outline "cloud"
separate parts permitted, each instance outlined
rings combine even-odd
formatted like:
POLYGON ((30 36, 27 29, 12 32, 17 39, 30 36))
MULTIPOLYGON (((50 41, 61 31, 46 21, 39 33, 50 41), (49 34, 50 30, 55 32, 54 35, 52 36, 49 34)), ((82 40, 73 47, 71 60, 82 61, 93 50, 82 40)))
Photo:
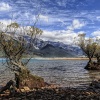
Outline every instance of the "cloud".
POLYGON ((46 41, 50 40, 48 41, 59 42, 57 41, 62 42, 66 44, 73 44, 74 38, 74 37, 78 36, 76 35, 78 34, 73 31, 69 30, 62 30, 60 31, 44 31, 41 37, 40 38, 46 41))
POLYGON ((67 5, 68 0, 59 0, 61 1, 57 0, 56 1, 59 6, 61 6, 66 7, 67 5))
MULTIPOLYGON (((20 35, 22 35, 20 36, 26 35, 30 36, 32 34, 30 32, 31 26, 21 26, 17 28, 15 32, 15 27, 14 29, 13 27, 8 28, 8 24, 9 26, 12 22, 13 23, 15 22, 11 20, 0 20, 0 31, 4 31, 5 33, 5 31, 9 33, 11 32, 12 33, 13 32, 17 33, 15 35, 16 37, 20 35)), ((9 34, 9 35, 10 35, 11 34, 9 34)))
POLYGON ((92 36, 100 36, 100 30, 96 30, 98 31, 94 31, 92 34, 92 36))
POLYGON ((86 25, 86 23, 82 21, 80 22, 78 19, 74 19, 71 26, 66 27, 71 30, 78 29, 79 29, 86 25))
POLYGON ((4 24, 4 25, 8 25, 12 23, 14 21, 9 20, 5 19, 7 20, 0 20, 0 22, 4 24))
POLYGON ((3 2, 1 3, 0 4, 0 11, 7 11, 11 9, 11 6, 7 3, 3 2))
MULTIPOLYGON (((6 24, 10 24, 10 20, 12 16, 12 10, 13 12, 13 16, 15 21, 19 23, 18 24, 27 26, 28 25, 33 25, 36 20, 36 15, 40 14, 39 20, 38 21, 36 25, 39 28, 43 29, 44 32, 42 36, 40 37, 43 38, 45 40, 59 41, 67 43, 71 43, 73 39, 74 35, 78 34, 83 32, 89 34, 86 36, 95 36, 99 35, 98 31, 94 31, 99 29, 100 23, 100 10, 89 10, 86 8, 86 10, 82 10, 83 4, 87 4, 81 0, 82 1, 78 0, 15 0, 15 2, 12 0, 1 0, 6 2, 0 2, 0 21, 6 24), (76 5, 79 10, 75 10, 76 9, 76 5), (80 3, 80 7, 79 5, 80 3), (72 9, 70 9, 71 7, 72 9), (74 10, 72 10, 73 8, 74 10), (6 11, 8 12, 5 12, 6 11)), ((86 1, 91 1, 89 0, 83 0, 86 1)), ((83 6, 85 7, 87 6, 83 6)))
POLYGON ((97 21, 100 21, 100 16, 98 16, 96 17, 97 21))
POLYGON ((0 20, 0 31, 5 31, 7 29, 7 25, 10 24, 11 20, 0 20))
POLYGON ((44 15, 40 15, 39 18, 40 20, 45 22, 49 22, 49 17, 44 15))

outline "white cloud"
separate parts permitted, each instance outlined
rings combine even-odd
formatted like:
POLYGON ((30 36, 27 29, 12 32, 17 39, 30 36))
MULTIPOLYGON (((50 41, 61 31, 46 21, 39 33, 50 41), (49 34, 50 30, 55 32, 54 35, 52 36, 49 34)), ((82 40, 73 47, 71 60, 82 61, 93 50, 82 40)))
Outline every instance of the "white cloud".
POLYGON ((74 37, 78 36, 76 35, 78 34, 73 32, 75 31, 67 30, 63 30, 59 31, 44 31, 41 37, 40 38, 46 41, 49 41, 47 40, 57 42, 59 42, 57 41, 62 42, 66 44, 72 44, 74 40, 74 37))
POLYGON ((0 22, 4 24, 4 25, 8 25, 12 23, 14 21, 8 20, 0 20, 0 22))
POLYGON ((98 19, 100 19, 100 16, 95 17, 98 19))
POLYGON ((0 11, 7 11, 11 9, 11 6, 8 4, 3 2, 1 3, 0 4, 0 11))
POLYGON ((76 20, 73 20, 73 28, 76 29, 77 29, 82 27, 86 24, 82 22, 82 23, 78 20, 74 19, 76 20))
POLYGON ((76 34, 84 34, 82 33, 86 34, 85 33, 84 31, 80 31, 76 34))
POLYGON ((66 5, 68 1, 64 0, 59 0, 61 1, 57 0, 56 1, 59 6, 67 7, 66 6, 66 5))
POLYGON ((49 21, 49 17, 44 15, 41 15, 39 16, 40 20, 41 20, 45 22, 48 22, 49 21))
POLYGON ((78 29, 79 29, 86 25, 86 23, 82 21, 81 23, 78 19, 74 19, 71 26, 66 27, 71 30, 78 29))
POLYGON ((100 36, 100 30, 96 30, 98 31, 94 31, 92 34, 92 36, 100 36))
POLYGON ((13 22, 15 21, 7 20, 0 20, 0 32, 1 30, 4 31, 7 29, 7 25, 9 25, 13 22))
POLYGON ((14 29, 13 27, 8 28, 6 27, 12 23, 14 23, 14 21, 8 20, 0 20, 0 31, 4 31, 5 33, 5 29, 9 34, 9 32, 13 32, 17 33, 14 35, 17 36, 22 35, 20 36, 27 35, 31 35, 30 31, 31 27, 29 26, 19 26, 21 27, 17 28, 15 32, 15 27, 14 29))
POLYGON ((96 17, 97 21, 100 21, 100 16, 98 16, 96 17))

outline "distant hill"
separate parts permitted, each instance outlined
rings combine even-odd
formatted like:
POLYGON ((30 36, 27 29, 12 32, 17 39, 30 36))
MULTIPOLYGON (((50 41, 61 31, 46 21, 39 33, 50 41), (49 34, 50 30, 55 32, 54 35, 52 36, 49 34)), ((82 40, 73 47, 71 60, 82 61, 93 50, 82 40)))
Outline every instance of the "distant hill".
POLYGON ((75 56, 75 55, 68 51, 67 51, 64 49, 60 47, 56 47, 50 44, 48 44, 42 48, 36 51, 41 54, 42 57, 71 57, 75 56))
POLYGON ((83 54, 82 50, 78 47, 76 46, 69 45, 59 42, 54 42, 48 41, 38 40, 36 44, 39 49, 34 52, 38 52, 36 53, 40 54, 40 56, 45 57, 76 57, 84 55, 83 54))

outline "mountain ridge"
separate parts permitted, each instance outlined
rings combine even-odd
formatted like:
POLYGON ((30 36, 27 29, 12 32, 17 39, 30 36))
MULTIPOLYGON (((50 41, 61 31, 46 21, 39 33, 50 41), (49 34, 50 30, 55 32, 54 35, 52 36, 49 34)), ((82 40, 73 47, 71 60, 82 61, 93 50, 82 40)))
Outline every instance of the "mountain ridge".
POLYGON ((46 41, 41 40, 37 40, 37 42, 35 44, 39 49, 34 52, 38 52, 37 53, 42 55, 42 57, 74 57, 83 56, 84 55, 81 49, 77 46, 69 45, 70 44, 65 44, 60 42, 46 41))

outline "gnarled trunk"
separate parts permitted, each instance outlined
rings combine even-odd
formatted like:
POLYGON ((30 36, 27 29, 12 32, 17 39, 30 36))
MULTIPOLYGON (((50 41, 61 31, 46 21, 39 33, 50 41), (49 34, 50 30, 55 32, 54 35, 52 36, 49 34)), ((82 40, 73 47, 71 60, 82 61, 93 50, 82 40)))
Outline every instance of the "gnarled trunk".
POLYGON ((26 86, 30 88, 31 89, 36 88, 40 88, 45 86, 45 84, 44 79, 38 76, 35 76, 30 73, 27 69, 22 69, 21 72, 20 71, 17 75, 15 72, 15 75, 16 87, 20 89, 25 87, 26 86))
POLYGON ((15 75, 16 87, 20 89, 26 86, 31 89, 36 88, 44 87, 45 85, 44 79, 38 76, 34 75, 32 75, 28 69, 27 70, 26 66, 24 66, 21 62, 17 62, 16 64, 16 62, 12 62, 13 65, 17 66, 18 70, 16 72, 15 70, 15 75))
POLYGON ((89 69, 88 70, 92 68, 93 68, 93 62, 91 61, 92 62, 89 61, 86 66, 85 69, 89 69))
POLYGON ((89 61, 86 66, 85 69, 90 70, 100 70, 100 59, 98 58, 97 57, 97 62, 93 61, 91 61, 93 60, 89 58, 89 61))
POLYGON ((45 86, 46 84, 44 81, 44 79, 38 76, 34 75, 32 75, 28 69, 24 66, 25 65, 21 63, 23 62, 18 62, 11 60, 10 63, 12 66, 10 67, 12 71, 13 69, 15 73, 15 82, 12 80, 9 81, 6 85, 7 86, 2 87, 2 89, 0 91, 1 94, 3 91, 10 90, 10 89, 12 86, 15 91, 17 89, 15 88, 20 89, 25 89, 25 87, 28 87, 29 89, 40 88, 45 86))
POLYGON ((100 57, 97 57, 97 62, 99 66, 100 64, 100 57))
POLYGON ((91 59, 89 56, 89 60, 85 68, 86 69, 91 69, 91 68, 93 65, 92 57, 91 59))

